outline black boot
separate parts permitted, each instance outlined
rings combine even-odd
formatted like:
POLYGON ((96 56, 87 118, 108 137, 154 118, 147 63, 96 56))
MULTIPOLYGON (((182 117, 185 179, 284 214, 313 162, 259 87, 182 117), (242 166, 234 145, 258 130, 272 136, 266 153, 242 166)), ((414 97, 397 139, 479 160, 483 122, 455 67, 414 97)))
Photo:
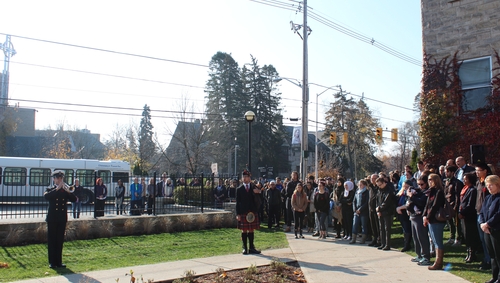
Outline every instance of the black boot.
POLYGON ((471 249, 469 248, 467 248, 467 254, 465 258, 464 259, 465 262, 469 262, 471 255, 471 249))
POLYGON ((241 238, 242 236, 243 249, 242 253, 243 255, 247 255, 248 253, 248 249, 247 242, 248 234, 243 232, 242 231, 241 238))
POLYGON ((250 254, 259 254, 262 252, 257 250, 256 249, 254 245, 254 233, 252 232, 247 234, 249 235, 248 236, 250 248, 248 252, 250 254))
POLYGON ((412 238, 410 233, 405 233, 404 236, 404 246, 401 250, 401 252, 405 252, 410 250, 411 248, 411 242, 412 238))
POLYGON ((472 263, 477 261, 476 250, 472 248, 470 248, 469 251, 470 256, 469 257, 467 261, 466 259, 466 263, 472 263))
POLYGON ((297 229, 294 230, 295 236, 295 238, 298 239, 297 233, 297 229))

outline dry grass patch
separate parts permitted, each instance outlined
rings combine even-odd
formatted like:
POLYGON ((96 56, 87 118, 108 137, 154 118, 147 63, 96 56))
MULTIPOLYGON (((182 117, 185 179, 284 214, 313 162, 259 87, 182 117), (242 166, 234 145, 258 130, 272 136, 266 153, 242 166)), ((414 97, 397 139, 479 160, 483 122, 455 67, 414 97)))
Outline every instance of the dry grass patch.
POLYGON ((153 234, 156 232, 156 228, 158 221, 156 218, 149 217, 143 220, 143 231, 147 234, 153 234))

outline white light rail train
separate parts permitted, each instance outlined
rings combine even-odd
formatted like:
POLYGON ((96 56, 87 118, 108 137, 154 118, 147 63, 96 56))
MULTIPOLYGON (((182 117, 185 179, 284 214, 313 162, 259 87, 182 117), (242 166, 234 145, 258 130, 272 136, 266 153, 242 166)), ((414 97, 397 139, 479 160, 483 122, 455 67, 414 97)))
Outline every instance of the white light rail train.
POLYGON ((6 157, 0 157, 0 202, 23 202, 42 197, 47 187, 52 186, 52 180, 51 173, 55 170, 61 170, 65 172, 65 183, 73 186, 75 178, 79 179, 80 185, 84 187, 85 196, 82 200, 83 204, 93 202, 94 196, 93 192, 95 179, 95 174, 102 179, 104 184, 108 189, 108 196, 114 197, 114 189, 119 178, 125 183, 129 183, 130 163, 118 160, 112 160, 104 161, 85 159, 60 159, 38 158, 6 157))

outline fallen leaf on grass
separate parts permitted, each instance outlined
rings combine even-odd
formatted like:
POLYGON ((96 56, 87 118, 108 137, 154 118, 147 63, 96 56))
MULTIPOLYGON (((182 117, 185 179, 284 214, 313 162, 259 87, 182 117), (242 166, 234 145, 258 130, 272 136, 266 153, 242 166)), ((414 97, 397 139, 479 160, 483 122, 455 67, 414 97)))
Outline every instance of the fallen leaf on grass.
POLYGON ((10 267, 8 263, 4 262, 0 262, 0 268, 9 268, 10 267))

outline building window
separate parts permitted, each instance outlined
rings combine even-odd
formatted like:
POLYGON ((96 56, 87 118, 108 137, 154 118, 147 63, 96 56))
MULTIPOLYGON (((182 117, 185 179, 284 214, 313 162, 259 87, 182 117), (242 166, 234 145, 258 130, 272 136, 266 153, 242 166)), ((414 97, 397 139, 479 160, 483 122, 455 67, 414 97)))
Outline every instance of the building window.
POLYGON ((459 71, 459 75, 462 85, 463 94, 462 109, 466 112, 473 111, 488 106, 488 98, 491 94, 492 89, 491 84, 492 75, 491 62, 491 57, 483 57, 485 58, 480 58, 462 61, 459 71))

